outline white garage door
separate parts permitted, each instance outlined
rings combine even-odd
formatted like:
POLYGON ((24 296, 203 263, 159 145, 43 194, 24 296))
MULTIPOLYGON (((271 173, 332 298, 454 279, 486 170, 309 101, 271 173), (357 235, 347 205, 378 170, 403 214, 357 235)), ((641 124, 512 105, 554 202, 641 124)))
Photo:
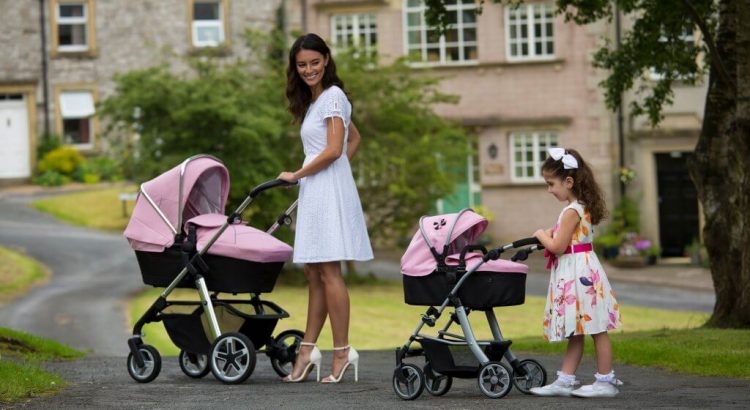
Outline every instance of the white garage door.
POLYGON ((0 94, 0 178, 23 178, 31 176, 30 157, 30 145, 28 125, 28 117, 26 103, 21 94, 0 94))

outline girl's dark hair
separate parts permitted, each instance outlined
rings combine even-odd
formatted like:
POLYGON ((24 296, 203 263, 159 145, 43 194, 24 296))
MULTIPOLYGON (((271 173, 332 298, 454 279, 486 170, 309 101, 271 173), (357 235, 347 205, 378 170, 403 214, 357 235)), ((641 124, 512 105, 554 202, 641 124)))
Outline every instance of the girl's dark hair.
POLYGON ((566 153, 574 156, 578 163, 578 169, 565 169, 562 160, 555 160, 551 157, 546 158, 542 166, 542 171, 551 175, 564 181, 567 177, 571 177, 574 182, 571 190, 579 202, 583 204, 590 215, 592 224, 595 225, 607 216, 606 204, 600 188, 594 177, 592 170, 584 161, 580 154, 575 149, 566 149, 566 153))
POLYGON ((289 55, 289 62, 287 70, 287 82, 286 95, 289 102, 288 108, 289 112, 293 115, 295 123, 301 123, 312 101, 312 93, 309 86, 304 82, 297 71, 296 62, 296 56, 300 50, 314 50, 329 58, 322 81, 323 90, 335 85, 344 90, 343 81, 337 76, 335 63, 332 56, 329 48, 323 39, 314 33, 308 33, 296 39, 291 48, 289 55))

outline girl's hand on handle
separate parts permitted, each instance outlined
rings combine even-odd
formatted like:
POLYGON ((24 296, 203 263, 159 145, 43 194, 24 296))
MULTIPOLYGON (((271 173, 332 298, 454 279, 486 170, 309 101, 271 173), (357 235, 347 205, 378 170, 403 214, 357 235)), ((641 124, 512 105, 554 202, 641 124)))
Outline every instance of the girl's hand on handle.
POLYGON ((294 173, 284 171, 286 172, 281 172, 277 178, 278 179, 286 181, 291 183, 295 183, 298 182, 298 178, 296 178, 294 173))

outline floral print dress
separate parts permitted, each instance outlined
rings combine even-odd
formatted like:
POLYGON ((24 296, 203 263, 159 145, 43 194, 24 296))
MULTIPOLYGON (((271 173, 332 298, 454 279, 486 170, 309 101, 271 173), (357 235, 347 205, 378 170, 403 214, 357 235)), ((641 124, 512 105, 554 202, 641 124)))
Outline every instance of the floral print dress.
MULTIPOLYGON (((593 251, 559 255, 553 259, 544 319, 544 338, 551 342, 558 342, 575 335, 597 334, 621 327, 619 305, 601 264, 593 251)), ((593 243, 593 231, 590 215, 579 202, 574 201, 563 209, 552 232, 553 238, 557 232, 564 213, 569 209, 575 210, 581 219, 573 234, 570 245, 593 243)))

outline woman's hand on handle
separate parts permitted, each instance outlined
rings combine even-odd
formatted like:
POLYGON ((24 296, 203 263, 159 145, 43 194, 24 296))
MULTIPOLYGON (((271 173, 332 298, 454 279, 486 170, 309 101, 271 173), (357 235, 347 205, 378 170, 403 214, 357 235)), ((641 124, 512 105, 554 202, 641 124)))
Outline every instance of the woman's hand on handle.
POLYGON ((278 179, 286 181, 292 183, 294 183, 298 182, 298 178, 296 177, 294 173, 285 171, 281 172, 277 178, 278 179))

